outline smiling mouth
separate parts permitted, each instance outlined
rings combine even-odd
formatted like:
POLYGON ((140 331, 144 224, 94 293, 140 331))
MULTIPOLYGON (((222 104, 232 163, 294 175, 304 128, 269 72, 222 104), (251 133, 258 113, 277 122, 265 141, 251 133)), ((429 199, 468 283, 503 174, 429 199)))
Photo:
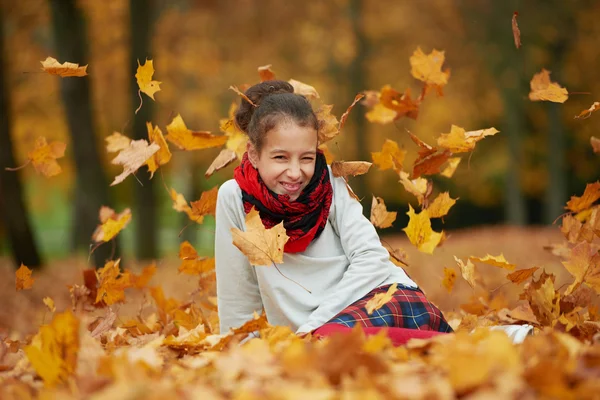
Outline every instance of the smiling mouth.
POLYGON ((288 192, 290 193, 294 193, 298 191, 301 187, 301 183, 290 184, 281 182, 281 186, 288 192))

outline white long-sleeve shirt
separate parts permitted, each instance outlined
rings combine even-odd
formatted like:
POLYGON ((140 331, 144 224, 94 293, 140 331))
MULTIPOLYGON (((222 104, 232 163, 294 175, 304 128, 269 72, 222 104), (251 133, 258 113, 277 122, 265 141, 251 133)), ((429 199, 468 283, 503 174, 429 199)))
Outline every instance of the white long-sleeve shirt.
POLYGON ((321 326, 345 308, 364 296, 376 287, 397 282, 410 287, 418 287, 404 271, 389 260, 389 253, 382 245, 375 229, 368 219, 364 217, 361 204, 349 195, 345 182, 342 178, 334 177, 329 170, 333 191, 333 198, 326 226, 320 236, 301 253, 284 253, 283 263, 277 265, 281 273, 273 266, 252 266, 232 241, 231 228, 237 228, 245 232, 245 215, 240 186, 232 178, 219 188, 216 212, 215 257, 216 261, 217 297, 221 332, 225 333, 231 328, 237 327, 253 317, 254 310, 260 313, 263 308, 271 325, 287 325, 299 334, 309 332, 321 326))

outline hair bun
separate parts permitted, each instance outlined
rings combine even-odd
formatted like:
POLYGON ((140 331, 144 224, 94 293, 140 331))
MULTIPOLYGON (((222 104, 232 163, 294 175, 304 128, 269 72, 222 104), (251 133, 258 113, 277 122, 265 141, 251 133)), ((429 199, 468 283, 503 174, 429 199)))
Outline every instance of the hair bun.
MULTIPOLYGON (((264 98, 274 94, 289 93, 294 93, 294 87, 288 82, 280 80, 268 80, 255 85, 246 90, 245 94, 258 108, 264 98)), ((247 133, 247 129, 256 108, 246 100, 242 98, 240 105, 237 110, 235 116, 235 123, 241 130, 247 133)))

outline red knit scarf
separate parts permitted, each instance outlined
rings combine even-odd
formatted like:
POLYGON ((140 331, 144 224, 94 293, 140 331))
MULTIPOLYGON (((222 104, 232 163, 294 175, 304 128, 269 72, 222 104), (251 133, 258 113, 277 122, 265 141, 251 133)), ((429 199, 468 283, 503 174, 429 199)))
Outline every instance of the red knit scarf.
POLYGON ((284 251, 288 253, 295 253, 304 251, 312 241, 320 235, 326 225, 332 200, 333 192, 325 157, 322 151, 318 150, 316 158, 314 175, 298 197, 296 201, 290 201, 289 196, 277 194, 269 189, 265 184, 257 171, 248 159, 247 153, 244 154, 241 164, 234 170, 234 177, 242 191, 242 198, 245 212, 249 213, 253 206, 257 209, 264 225, 268 229, 283 221, 289 239, 285 245, 284 251))

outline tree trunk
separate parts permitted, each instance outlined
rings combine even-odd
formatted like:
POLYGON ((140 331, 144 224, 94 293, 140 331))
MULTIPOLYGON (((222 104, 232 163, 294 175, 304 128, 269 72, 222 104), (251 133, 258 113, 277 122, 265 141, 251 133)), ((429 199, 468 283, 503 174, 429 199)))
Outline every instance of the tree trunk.
MULTIPOLYGON (((132 135, 134 139, 148 139, 146 123, 151 121, 153 105, 153 100, 143 94, 138 95, 138 86, 135 76, 138 66, 138 61, 143 65, 147 58, 151 59, 151 43, 153 15, 153 1, 141 0, 130 0, 131 52, 130 57, 131 95, 132 116, 139 105, 141 95, 143 99, 143 105, 134 118, 132 135)), ((137 176, 140 182, 134 182, 134 217, 136 222, 135 243, 136 259, 141 260, 157 259, 158 255, 158 235, 157 212, 158 207, 154 182, 150 178, 149 174, 141 169, 137 176)))
MULTIPOLYGON (((92 112, 90 82, 87 77, 60 78, 60 87, 70 133, 76 170, 76 182, 73 212, 72 240, 75 248, 85 248, 88 252, 92 233, 99 223, 98 214, 102 205, 109 205, 108 187, 99 155, 92 112)), ((87 42, 84 17, 75 0, 49 0, 52 18, 52 25, 55 41, 55 50, 60 62, 74 62, 82 65, 87 63, 87 42)), ((103 265, 113 254, 112 246, 105 244, 95 250, 93 254, 94 264, 98 267, 103 265)))
POLYGON ((7 69, 5 65, 5 51, 2 7, 0 7, 0 217, 7 230, 13 259, 16 267, 22 263, 31 268, 39 267, 42 263, 30 225, 28 211, 23 196, 23 191, 20 179, 20 171, 6 171, 4 167, 15 167, 15 158, 13 154, 13 147, 11 137, 11 115, 7 69))

